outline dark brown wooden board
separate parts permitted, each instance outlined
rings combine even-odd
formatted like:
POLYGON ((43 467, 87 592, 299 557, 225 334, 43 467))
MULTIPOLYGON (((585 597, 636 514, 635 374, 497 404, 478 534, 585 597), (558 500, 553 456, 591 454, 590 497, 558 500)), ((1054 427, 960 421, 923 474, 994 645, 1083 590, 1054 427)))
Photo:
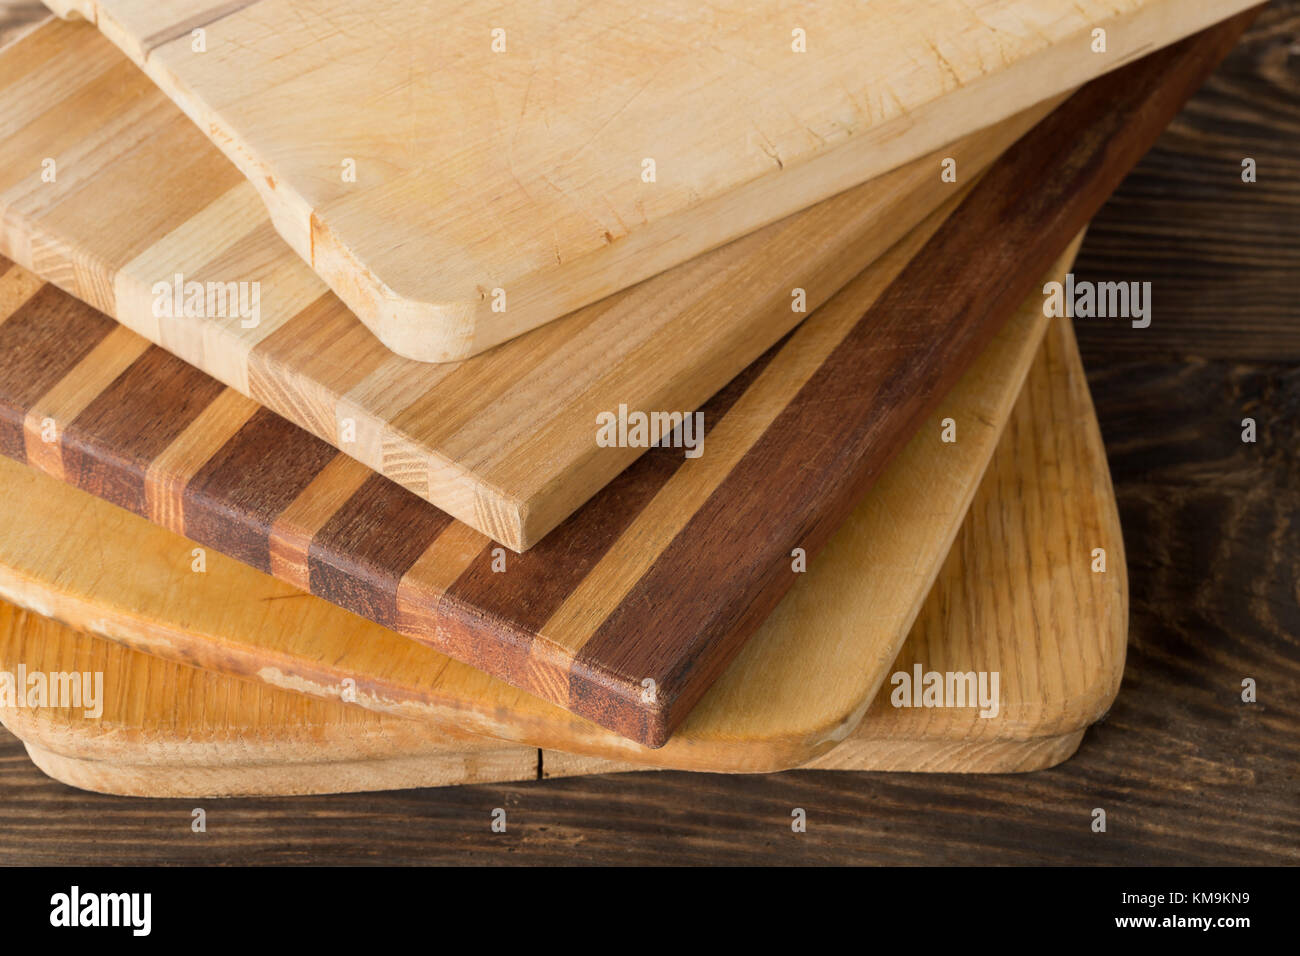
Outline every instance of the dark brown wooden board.
POLYGON ((1007 152, 919 250, 895 250, 892 261, 907 263, 871 306, 836 334, 834 323, 882 275, 879 263, 706 405, 707 442, 725 451, 686 461, 675 448, 649 452, 543 542, 496 573, 491 542, 301 431, 154 347, 141 347, 105 317, 46 287, 0 324, 0 449, 465 661, 651 747, 660 745, 794 580, 789 554, 798 547, 813 555, 892 457, 1237 38, 1250 16, 1243 15, 1091 83, 1007 152), (40 437, 47 418, 57 424, 57 442, 40 437), (646 677, 656 682, 654 697, 642 696, 646 677), (65 427, 53 411, 75 409, 65 427), (752 414, 766 403, 773 415, 752 414))

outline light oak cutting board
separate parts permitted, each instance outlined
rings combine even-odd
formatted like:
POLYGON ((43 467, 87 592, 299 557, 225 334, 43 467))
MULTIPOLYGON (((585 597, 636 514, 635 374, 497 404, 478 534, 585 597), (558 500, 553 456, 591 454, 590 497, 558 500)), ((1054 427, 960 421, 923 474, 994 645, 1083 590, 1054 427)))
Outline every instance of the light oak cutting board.
POLYGON ((1043 105, 610 298, 455 367, 431 366, 389 353, 274 232, 254 189, 189 120, 114 46, 90 26, 51 20, 0 55, 0 252, 495 540, 519 552, 531 546, 632 462, 643 449, 597 445, 597 415, 625 406, 633 412, 694 410, 958 189, 941 178, 941 158, 954 158, 964 185, 1049 109, 1043 105), (246 283, 246 293, 259 292, 256 324, 228 306, 187 316, 173 301, 177 274, 186 282, 246 283), (154 310, 159 295, 172 307, 154 310))
MULTIPOLYGON (((15 505, 0 517, 0 594, 17 603, 146 652, 289 689, 337 699, 345 694, 366 708, 417 717, 429 724, 587 754, 692 769, 732 771, 786 769, 816 758, 852 731, 911 626, 965 514, 1047 325, 1035 293, 900 455, 880 482, 665 747, 649 751, 421 646, 210 551, 204 573, 193 572, 193 543, 32 470, 0 460, 0 486, 15 505), (957 427, 957 442, 942 441, 946 417, 957 427)), ((1069 591, 1083 583, 1103 587, 1045 641, 1072 648, 1103 637, 1106 643, 1079 655, 1090 660, 1110 659, 1124 629, 1106 623, 1124 598, 1122 548, 1109 494, 1068 494, 1070 522, 1089 529, 1121 562, 1115 577, 1091 577, 1089 550, 1032 563, 1069 591)), ((1056 403, 1043 427, 1060 433, 1053 443, 1026 443, 1015 459, 1052 450, 1062 476, 1105 475, 1103 454, 1076 359, 1037 372, 1036 389, 1070 390, 1070 399, 1056 403)), ((1057 350, 1074 355, 1068 332, 1057 350)), ((1026 495, 1025 502, 1041 502, 1051 495, 1026 495)))
POLYGON ((832 0, 814 5, 763 2, 541 3, 446 2, 419 9, 395 0, 356 5, 343 0, 47 0, 55 11, 92 20, 167 92, 240 169, 264 200, 281 235, 393 351, 420 360, 460 359, 640 281, 1238 12, 1250 0, 832 0), (506 311, 493 311, 498 289, 506 293, 506 311))
MULTIPOLYGON (((849 737, 807 766, 821 769, 1007 772, 1047 767, 1073 754, 1087 725, 1104 713, 1119 686, 1127 618, 1124 562, 1106 464, 1069 325, 1058 319, 1050 329, 952 550, 889 673, 982 671, 999 673, 998 714, 982 718, 974 707, 917 709, 892 706, 893 682, 889 680, 849 737), (1080 555, 1088 542, 1109 543, 1107 570, 1097 574, 1080 555)), ((636 765, 458 735, 428 722, 390 717, 167 661, 71 629, 34 614, 0 604, 0 671, 103 673, 102 713, 87 719, 84 709, 0 709, 0 720, 23 740, 37 765, 61 781, 87 789, 150 796, 314 793, 491 782, 631 769, 636 765)), ((834 611, 801 608, 807 642, 836 620, 834 611)), ((843 569, 868 583, 870 564, 843 569)), ((808 683, 809 706, 820 688, 808 683)))
POLYGON ((427 504, 262 410, 224 400, 218 386, 117 328, 95 331, 103 316, 62 314, 68 303, 34 297, 0 326, 0 450, 120 503, 528 690, 643 745, 661 747, 797 578, 796 551, 812 558, 977 355, 981 353, 1090 215, 1239 35, 1242 17, 1088 85, 1013 146, 967 193, 951 217, 932 216, 714 399, 706 410, 709 451, 689 461, 667 448, 647 454, 537 548, 510 560, 427 504))

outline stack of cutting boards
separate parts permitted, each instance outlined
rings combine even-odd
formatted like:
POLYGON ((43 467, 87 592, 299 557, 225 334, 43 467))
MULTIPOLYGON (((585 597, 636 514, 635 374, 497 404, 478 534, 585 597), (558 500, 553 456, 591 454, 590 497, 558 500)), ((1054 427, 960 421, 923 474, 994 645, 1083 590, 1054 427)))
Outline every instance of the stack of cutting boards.
POLYGON ((1065 281, 1087 221, 1240 35, 1251 15, 1240 0, 834 2, 804 9, 764 3, 366 5, 330 0, 50 0, 56 14, 0 51, 0 479, 0 718, 50 776, 85 789, 154 796, 302 793, 444 785, 651 768, 736 772, 818 769, 995 772, 1034 770, 1068 758, 1117 693, 1127 640, 1124 550, 1105 456, 1068 318, 1048 315, 1047 284, 1065 281))

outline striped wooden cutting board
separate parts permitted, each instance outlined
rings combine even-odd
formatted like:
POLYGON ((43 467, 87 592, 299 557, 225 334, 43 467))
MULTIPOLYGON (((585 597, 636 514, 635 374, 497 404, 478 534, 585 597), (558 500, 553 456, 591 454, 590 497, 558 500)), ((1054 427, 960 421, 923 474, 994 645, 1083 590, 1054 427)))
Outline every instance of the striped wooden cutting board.
MULTIPOLYGON (((818 769, 1004 773, 1048 767, 1072 755, 1088 725, 1109 709, 1123 670, 1127 613, 1124 559, 1105 457, 1068 319, 1057 319, 1048 332, 956 541, 883 687, 854 729, 807 765, 818 769), (899 673, 912 677, 918 665, 924 673, 955 674, 998 675, 995 714, 972 702, 958 707, 898 707, 899 673), (1090 547, 1103 543, 1108 553, 1107 571, 1094 574, 1090 547)), ((450 732, 444 724, 386 716, 158 658, 0 604, 0 672, 102 674, 99 714, 74 707, 0 708, 0 717, 46 773, 73 786, 116 793, 161 796, 312 793, 484 783, 644 768, 644 764, 528 747, 450 732)), ((803 657, 831 632, 869 629, 880 606, 853 601, 854 588, 838 587, 830 600, 808 606, 801 619, 803 657), (868 618, 832 611, 835 603, 870 611, 868 618)), ((878 572, 873 561, 838 561, 832 550, 808 578, 852 576, 867 589, 878 572)), ((802 681, 803 701, 777 697, 806 715, 827 687, 802 681)), ((120 539, 109 546, 106 576, 121 586, 116 551, 132 544, 120 539)), ((798 653, 767 654, 768 671, 792 667, 798 653)), ((763 742, 736 736, 733 746, 757 751, 763 742)), ((767 697, 748 701, 755 709, 771 704, 767 697)), ((819 682, 838 668, 818 670, 819 682)), ((173 587, 186 589, 179 572, 173 587)))
POLYGON ((827 0, 812 5, 688 0, 500 4, 497 0, 459 0, 420 10, 401 0, 373 0, 359 8, 350 0, 46 0, 55 11, 84 15, 133 58, 227 154, 255 186, 284 238, 395 352, 434 361, 466 357, 874 176, 1243 9, 1250 0, 827 0), (493 310, 497 289, 508 294, 508 309, 493 310))
MULTIPOLYGON (((200 574, 191 571, 193 541, 16 462, 0 458, 0 495, 13 505, 0 513, 0 597, 154 655, 304 693, 353 701, 367 709, 413 717, 437 726, 588 755, 682 769, 746 772, 788 769, 815 759, 852 730, 883 678, 883 668, 904 642, 981 481, 1048 324, 1037 291, 1021 306, 896 459, 664 747, 651 751, 438 653, 214 551, 200 574), (946 443, 944 419, 951 419, 959 440, 946 443)), ((1072 524, 1078 535, 1026 536, 1045 551, 1034 558, 1078 610, 1038 641, 1061 647, 1068 661, 1110 659, 1116 628, 1110 621, 1124 597, 1122 576, 1091 574, 1091 547, 1122 550, 1109 488, 1093 479, 1060 496, 1072 504, 1070 515, 1025 516, 1026 522, 1072 524)), ((1034 394, 1063 395, 1060 401, 1035 400, 1037 427, 1053 437, 1029 436, 1017 448, 1051 456, 1055 470, 1080 478, 1105 474, 1104 453, 1092 423, 1077 361, 1052 361, 1036 374, 1034 394)), ((1049 274, 1063 281, 1079 239, 1049 274)), ((1026 484, 1025 507, 1042 505, 1026 484)), ((1051 666, 1062 676, 1083 668, 1051 666)), ((1068 337, 1057 351, 1075 353, 1068 337)))
POLYGON ((1245 27, 1238 18, 1087 86, 1009 150, 967 195, 946 223, 936 213, 719 394, 705 408, 707 452, 696 460, 666 448, 645 455, 540 545, 520 557, 494 553, 489 541, 376 474, 58 292, 40 290, 0 324, 0 449, 456 657, 649 747, 660 746, 794 581, 796 548, 812 556, 1113 188, 1245 27))
POLYGON ((395 356, 376 339, 275 233, 255 190, 163 93, 103 36, 89 26, 52 20, 0 55, 0 252, 513 550, 524 551, 622 471, 643 448, 597 444, 597 415, 625 406, 632 412, 693 411, 804 317, 814 310, 956 190, 940 177, 941 157, 953 158, 965 184, 1053 105, 1040 106, 759 232, 457 366, 433 366, 395 356), (176 299, 176 277, 204 285, 203 308, 190 315, 176 299), (222 302, 214 296, 230 282, 235 292, 222 302), (206 287, 215 282, 212 313, 207 310, 206 287))

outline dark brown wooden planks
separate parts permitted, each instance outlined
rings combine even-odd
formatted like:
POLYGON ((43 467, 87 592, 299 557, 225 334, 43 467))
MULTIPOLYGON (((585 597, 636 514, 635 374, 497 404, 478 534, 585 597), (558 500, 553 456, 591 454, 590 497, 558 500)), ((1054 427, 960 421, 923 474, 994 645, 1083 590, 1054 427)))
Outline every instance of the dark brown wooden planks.
MULTIPOLYGON (((112 320, 81 305, 47 284, 27 300, 19 302, 0 327, 0 354, 3 358, 5 375, 0 379, 0 452, 13 457, 23 457, 25 444, 24 423, 27 410, 68 373, 114 329, 112 320)), ((0 276, 17 273, 16 267, 1 260, 0 276)))
MULTIPOLYGON (((121 453, 122 421, 160 422, 181 399, 172 387, 119 389, 118 419, 85 412, 117 376, 99 384, 84 403, 54 403, 77 412, 55 446, 65 453, 32 455, 30 428, 23 457, 73 483, 88 482, 126 507, 142 510, 133 482, 104 482, 104 468, 144 470, 144 514, 363 615, 367 615, 642 743, 659 746, 793 581, 789 552, 799 546, 813 553, 1037 280, 1245 24, 1240 18, 1098 81, 1062 107, 1045 128, 1029 135, 969 193, 957 215, 935 214, 706 406, 706 454, 690 461, 674 448, 653 449, 531 552, 515 556, 226 388, 150 463, 121 453), (88 457, 96 458, 93 483, 85 476, 88 457)), ((0 388, 9 421, 26 421, 54 391, 82 394, 63 377, 37 399, 20 387, 31 361, 8 350, 0 358, 0 388)), ((122 375, 139 375, 140 363, 161 363, 153 349, 122 340, 122 375)), ((104 321, 72 310, 64 324, 72 330, 104 321)), ((74 362, 69 371, 93 381, 95 370, 74 362)))

